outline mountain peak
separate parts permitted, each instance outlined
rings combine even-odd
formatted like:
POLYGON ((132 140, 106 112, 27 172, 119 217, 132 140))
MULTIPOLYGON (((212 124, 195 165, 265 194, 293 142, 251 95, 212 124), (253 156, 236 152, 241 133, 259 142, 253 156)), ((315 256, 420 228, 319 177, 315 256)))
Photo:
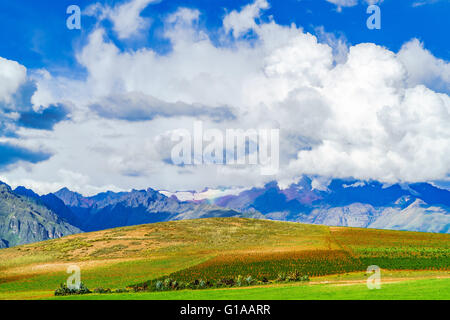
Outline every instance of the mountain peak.
POLYGON ((20 187, 15 188, 13 192, 17 195, 20 195, 25 196, 31 198, 38 199, 41 197, 32 190, 22 186, 18 186, 20 187))
POLYGON ((77 193, 72 191, 66 187, 64 187, 62 188, 56 192, 55 191, 55 195, 57 193, 77 193))
POLYGON ((0 191, 12 192, 10 191, 12 191, 11 187, 7 184, 1 181, 0 182, 0 191))
POLYGON ((54 193, 54 195, 61 199, 66 205, 73 206, 80 206, 85 198, 80 194, 76 192, 74 192, 65 187, 54 193))

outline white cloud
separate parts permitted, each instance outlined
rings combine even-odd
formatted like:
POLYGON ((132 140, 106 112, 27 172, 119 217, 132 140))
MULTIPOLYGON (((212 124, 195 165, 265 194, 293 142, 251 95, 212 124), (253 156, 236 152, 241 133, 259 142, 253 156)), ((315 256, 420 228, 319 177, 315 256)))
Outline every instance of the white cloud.
POLYGON ((368 5, 378 4, 383 2, 385 0, 360 0, 362 1, 354 0, 325 0, 328 2, 335 4, 337 7, 337 11, 340 12, 342 11, 342 7, 351 7, 355 6, 360 2, 361 2, 368 5))
POLYGON ((194 21, 198 20, 200 16, 200 12, 197 10, 190 9, 186 8, 179 8, 176 12, 168 16, 166 20, 167 23, 171 24, 175 24, 182 25, 186 24, 189 26, 194 21))
MULTIPOLYGON (((233 30, 237 37, 251 27, 258 39, 250 44, 240 37, 229 46, 228 39, 218 45, 211 40, 207 30, 201 29, 200 12, 190 9, 181 9, 166 19, 164 35, 172 44, 172 51, 161 56, 150 48, 122 51, 106 37, 105 32, 100 28, 92 32, 87 43, 77 55, 79 63, 86 68, 89 77, 84 81, 74 81, 66 78, 40 77, 37 97, 50 103, 63 100, 73 104, 72 120, 56 125, 54 132, 43 133, 22 129, 18 133, 32 144, 49 146, 55 154, 50 160, 36 165, 28 173, 19 168, 3 175, 11 181, 20 181, 25 176, 43 186, 61 181, 62 177, 52 174, 62 168, 90 178, 85 183, 94 191, 109 185, 119 189, 154 187, 169 190, 198 190, 207 187, 254 186, 275 178, 261 176, 259 168, 219 166, 177 167, 166 162, 170 154, 170 131, 181 128, 191 129, 198 113, 185 111, 191 106, 202 106, 202 112, 207 113, 224 106, 234 109, 236 117, 217 122, 212 119, 204 119, 205 127, 221 129, 272 127, 281 129, 281 168, 276 180, 291 181, 302 174, 329 177, 354 177, 360 179, 375 179, 385 182, 443 179, 450 173, 450 99, 446 91, 434 91, 448 83, 448 62, 436 58, 415 40, 407 44, 397 53, 369 43, 348 47, 344 40, 340 42, 340 50, 335 49, 336 39, 322 37, 323 42, 294 25, 282 26, 273 21, 260 22, 258 9, 245 14, 246 19, 224 24, 223 33, 233 30), (92 113, 94 103, 108 113, 92 113), (140 121, 129 116, 142 112, 146 116, 140 121)), ((77 182, 66 177, 68 187, 80 188, 77 182)), ((260 8, 262 2, 258 1, 249 7, 260 8)))
POLYGON ((265 0, 255 0, 255 2, 250 4, 243 7, 241 11, 233 11, 224 17, 223 24, 224 28, 227 33, 232 31, 234 37, 237 38, 250 30, 255 28, 256 24, 255 19, 259 17, 261 13, 261 11, 269 8, 269 3, 265 0))
POLYGON ((443 92, 450 93, 450 63, 433 56, 430 51, 426 50, 423 43, 416 39, 414 39, 404 44, 398 54, 398 58, 406 68, 408 73, 408 79, 407 79, 409 86, 414 86, 419 84, 423 84, 432 89, 443 92))
POLYGON ((424 0, 420 1, 417 1, 413 2, 412 6, 415 7, 419 7, 424 5, 433 4, 438 2, 441 0, 424 0))
POLYGON ((350 7, 354 6, 358 4, 358 0, 325 0, 327 1, 334 4, 340 8, 341 7, 350 7))
POLYGON ((25 67, 14 61, 5 59, 0 57, 0 102, 8 103, 11 102, 11 95, 17 91, 21 85, 25 83, 27 76, 27 71, 25 67))
POLYGON ((140 16, 141 12, 150 4, 159 0, 130 0, 112 7, 98 3, 89 6, 85 11, 86 14, 96 16, 101 20, 108 19, 113 23, 113 29, 117 34, 120 39, 126 39, 131 37, 148 28, 150 24, 150 20, 140 16))
POLYGON ((450 100, 448 95, 435 93, 421 85, 410 87, 403 85, 407 77, 406 69, 393 53, 373 45, 363 44, 351 48, 347 64, 338 66, 328 74, 328 80, 322 93, 330 100, 333 116, 323 129, 325 134, 321 143, 315 149, 299 151, 297 160, 291 163, 291 171, 300 170, 307 173, 318 173, 328 176, 348 177, 352 176, 362 179, 377 179, 385 182, 430 180, 445 176, 449 171, 449 162, 444 154, 450 152, 449 131, 446 124, 450 119, 450 100))

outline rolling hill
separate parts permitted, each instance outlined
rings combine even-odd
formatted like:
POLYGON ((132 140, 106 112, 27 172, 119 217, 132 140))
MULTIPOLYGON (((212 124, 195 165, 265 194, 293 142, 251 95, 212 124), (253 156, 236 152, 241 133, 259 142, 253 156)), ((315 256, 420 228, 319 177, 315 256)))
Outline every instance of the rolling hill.
POLYGON ((74 235, 52 240, 0 250, 0 298, 51 298, 54 289, 67 279, 66 268, 71 265, 78 265, 82 272, 82 281, 91 289, 96 287, 121 288, 167 276, 184 278, 194 275, 200 277, 224 277, 246 275, 257 271, 269 278, 276 273, 297 269, 316 277, 339 273, 345 274, 364 271, 372 263, 389 270, 424 270, 428 273, 448 272, 450 261, 450 235, 441 234, 333 227, 274 221, 235 218, 213 218, 167 222, 113 229, 74 235))
POLYGON ((119 227, 175 220, 217 217, 257 217, 256 213, 247 213, 243 214, 232 209, 223 208, 207 203, 196 203, 179 201, 174 197, 170 198, 152 189, 118 193, 109 192, 90 197, 84 197, 65 188, 55 193, 40 196, 31 190, 23 187, 19 187, 13 190, 6 184, 0 182, 0 248, 35 242, 77 233, 95 231, 119 227))

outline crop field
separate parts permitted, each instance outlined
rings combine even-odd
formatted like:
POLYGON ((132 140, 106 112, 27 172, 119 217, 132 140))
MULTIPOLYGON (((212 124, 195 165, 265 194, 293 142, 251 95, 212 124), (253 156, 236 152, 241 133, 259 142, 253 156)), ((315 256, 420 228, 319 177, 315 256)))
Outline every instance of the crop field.
MULTIPOLYGON (((398 270, 433 270, 442 271, 449 270, 450 262, 450 243, 447 235, 406 232, 406 233, 382 230, 366 230, 351 228, 330 228, 329 242, 330 246, 328 250, 319 249, 311 250, 272 252, 256 252, 219 255, 205 262, 183 270, 178 271, 166 277, 180 282, 188 283, 199 279, 211 282, 234 278, 238 275, 245 277, 250 276, 259 281, 273 281, 280 277, 280 274, 287 274, 295 272, 312 277, 334 274, 339 274, 366 270, 368 266, 375 265, 383 269, 398 270), (337 246, 341 249, 331 249, 337 246)), ((155 281, 149 281, 149 288, 153 285, 155 281)))
POLYGON ((219 280, 222 278, 233 278, 237 275, 247 276, 250 275, 257 280, 275 280, 279 274, 293 272, 297 271, 301 274, 312 276, 318 276, 364 270, 367 266, 362 265, 360 261, 354 258, 347 252, 343 250, 306 250, 304 251, 290 251, 274 253, 252 253, 237 255, 222 255, 190 268, 173 273, 170 277, 179 281, 191 281, 196 279, 219 280))
POLYGON ((331 235, 334 241, 343 248, 347 250, 360 260, 363 265, 377 265, 382 268, 387 269, 432 270, 448 270, 450 266, 450 246, 449 235, 445 234, 418 233, 416 232, 398 232, 386 230, 359 229, 353 228, 331 228, 331 235))
MULTIPOLYGON (((209 219, 180 221, 129 227, 76 235, 49 241, 0 250, 0 299, 32 299, 53 298, 54 290, 70 276, 66 272, 68 265, 78 265, 81 270, 81 280, 91 290, 96 288, 125 289, 137 284, 150 283, 168 278, 184 282, 199 280, 216 281, 226 278, 251 277, 267 286, 282 285, 273 281, 283 273, 296 272, 310 277, 310 282, 314 283, 325 276, 344 276, 359 273, 358 282, 366 279, 364 272, 369 265, 379 265, 384 271, 395 270, 417 270, 423 279, 448 278, 450 266, 450 235, 334 227, 270 221, 232 218, 209 219)), ((146 293, 111 295, 119 298, 152 297, 146 293)), ((181 290, 188 296, 188 292, 205 290, 181 290)), ((110 295, 99 295, 107 300, 110 295)))

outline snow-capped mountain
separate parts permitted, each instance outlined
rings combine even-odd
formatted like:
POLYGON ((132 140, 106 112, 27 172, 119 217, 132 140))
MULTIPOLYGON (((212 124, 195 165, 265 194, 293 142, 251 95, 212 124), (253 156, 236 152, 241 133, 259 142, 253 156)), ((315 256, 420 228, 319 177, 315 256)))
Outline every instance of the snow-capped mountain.
POLYGON ((244 212, 260 211, 267 219, 290 221, 337 226, 372 228, 448 233, 450 226, 450 191, 438 188, 428 183, 419 183, 407 185, 396 184, 387 186, 375 181, 370 182, 337 180, 332 180, 325 190, 320 190, 313 187, 311 178, 303 177, 299 182, 291 185, 287 189, 282 189, 274 182, 266 184, 263 188, 254 188, 243 192, 238 195, 230 195, 214 199, 214 204, 244 212))

